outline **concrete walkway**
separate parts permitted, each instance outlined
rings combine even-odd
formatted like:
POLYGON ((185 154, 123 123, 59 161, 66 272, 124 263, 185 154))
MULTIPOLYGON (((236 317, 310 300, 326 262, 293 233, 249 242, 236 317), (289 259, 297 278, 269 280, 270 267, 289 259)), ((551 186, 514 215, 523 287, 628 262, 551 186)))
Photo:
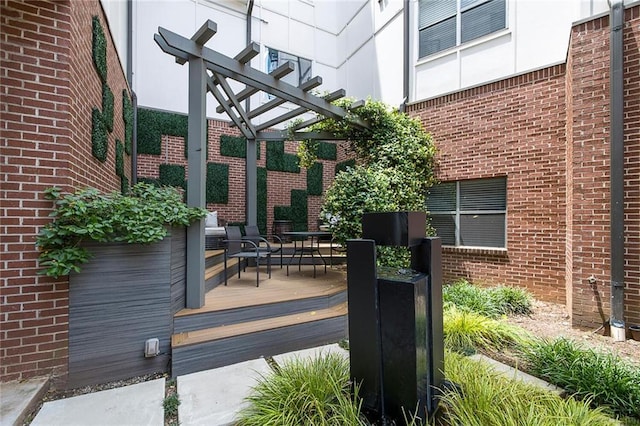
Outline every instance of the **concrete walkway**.
MULTIPOLYGON (((112 425, 129 426, 150 425, 164 426, 163 402, 165 395, 165 378, 137 384, 44 403, 31 424, 35 426, 112 425)), ((272 369, 264 359, 258 359, 177 377, 177 392, 181 403, 178 408, 179 423, 184 426, 204 425, 209 426, 232 425, 237 414, 246 404, 245 400, 252 388, 261 377, 271 373, 272 369)), ((17 409, 11 412, 6 403, 9 399, 15 403, 28 399, 28 392, 14 389, 11 384, 2 384, 2 426, 15 425, 17 409)), ((294 359, 310 359, 325 353, 338 353, 348 357, 348 353, 335 344, 275 356, 274 361, 280 365, 294 359)), ((557 393, 562 391, 546 383, 488 358, 476 355, 474 358, 492 365, 495 369, 512 378, 525 381, 557 393)), ((28 387, 29 392, 33 392, 36 386, 32 383, 28 387)))

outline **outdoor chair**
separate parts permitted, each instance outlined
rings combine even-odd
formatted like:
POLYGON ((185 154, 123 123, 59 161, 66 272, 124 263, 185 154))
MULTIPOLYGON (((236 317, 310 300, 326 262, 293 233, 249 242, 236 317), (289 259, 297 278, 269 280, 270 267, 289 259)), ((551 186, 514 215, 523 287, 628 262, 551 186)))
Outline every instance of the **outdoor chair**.
POLYGON ((281 238, 276 235, 272 235, 273 242, 271 243, 269 241, 265 236, 261 235, 258 226, 253 225, 249 226, 245 226, 245 235, 244 239, 254 242, 258 246, 257 249, 260 252, 269 252, 270 254, 279 253, 280 261, 280 268, 283 269, 283 243, 281 238), (272 244, 276 244, 280 246, 275 248, 272 244))
POLYGON ((270 279, 271 277, 271 252, 267 250, 263 251, 258 251, 258 245, 251 240, 243 239, 241 233, 240 228, 236 226, 227 226, 225 228, 227 239, 225 240, 226 246, 224 254, 224 267, 225 287, 227 284, 227 258, 238 258, 238 278, 240 278, 241 269, 246 269, 242 265, 242 260, 255 259, 256 265, 256 287, 259 287, 260 259, 267 259, 267 270, 270 279))

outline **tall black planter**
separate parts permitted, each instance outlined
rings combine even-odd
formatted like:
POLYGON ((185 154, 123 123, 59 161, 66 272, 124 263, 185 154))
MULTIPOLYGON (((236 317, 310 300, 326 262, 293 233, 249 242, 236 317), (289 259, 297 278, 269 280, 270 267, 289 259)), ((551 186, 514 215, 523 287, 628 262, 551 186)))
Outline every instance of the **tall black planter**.
POLYGON ((147 245, 116 243, 90 243, 85 246, 93 256, 89 263, 83 265, 80 273, 72 273, 69 278, 69 363, 68 386, 75 387, 108 382, 135 376, 168 371, 171 350, 170 341, 173 330, 173 314, 185 306, 185 283, 186 241, 184 228, 174 228, 166 238, 159 242, 147 245), (161 355, 150 358, 144 357, 144 342, 151 338, 159 338, 161 355))

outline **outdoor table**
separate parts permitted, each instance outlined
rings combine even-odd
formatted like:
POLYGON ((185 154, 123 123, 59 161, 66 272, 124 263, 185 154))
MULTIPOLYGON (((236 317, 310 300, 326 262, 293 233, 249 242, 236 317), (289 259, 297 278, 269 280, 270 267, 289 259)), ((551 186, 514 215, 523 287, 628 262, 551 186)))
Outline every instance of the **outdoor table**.
POLYGON ((329 232, 321 231, 292 231, 288 232, 283 232, 282 235, 289 237, 294 241, 294 250, 292 255, 287 264, 287 277, 289 274, 289 266, 298 254, 299 256, 298 265, 300 271, 302 258, 305 253, 309 253, 311 255, 314 271, 313 277, 316 278, 316 272, 315 253, 317 253, 319 258, 321 259, 324 265, 325 275, 326 271, 327 263, 320 251, 319 242, 321 238, 331 237, 333 235, 329 232), (310 240, 310 245, 306 248, 304 243, 306 240, 310 240), (299 240, 301 244, 299 248, 297 244, 299 240))

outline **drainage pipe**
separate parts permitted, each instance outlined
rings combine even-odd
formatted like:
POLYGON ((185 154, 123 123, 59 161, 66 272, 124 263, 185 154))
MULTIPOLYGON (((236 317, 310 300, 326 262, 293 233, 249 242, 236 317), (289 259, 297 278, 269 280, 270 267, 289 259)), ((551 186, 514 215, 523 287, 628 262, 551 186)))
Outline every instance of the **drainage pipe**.
POLYGON ((409 86, 410 64, 410 44, 409 40, 410 34, 410 0, 404 0, 403 17, 404 26, 403 27, 403 93, 403 101, 399 108, 401 112, 405 112, 409 99, 409 86))
POLYGON ((610 145, 610 173, 611 199, 610 230, 611 246, 610 250, 611 286, 611 315, 610 319, 611 335, 616 341, 625 341, 624 304, 624 132, 624 91, 623 68, 623 47, 624 9, 623 0, 611 0, 610 5, 610 145))

